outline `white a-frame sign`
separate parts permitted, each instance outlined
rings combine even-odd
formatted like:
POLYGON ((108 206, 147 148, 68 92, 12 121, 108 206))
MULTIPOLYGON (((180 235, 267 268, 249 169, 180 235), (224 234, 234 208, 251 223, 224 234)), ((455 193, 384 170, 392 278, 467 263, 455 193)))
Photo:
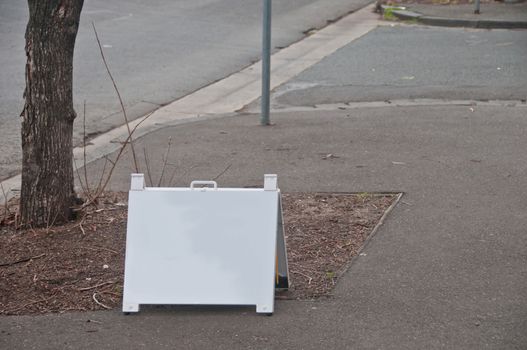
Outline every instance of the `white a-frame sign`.
POLYGON ((223 305, 255 305, 258 313, 272 314, 274 310, 274 292, 276 288, 284 289, 288 287, 288 274, 286 248, 284 236, 280 192, 277 188, 277 175, 265 175, 264 188, 218 188, 214 181, 193 181, 189 188, 152 188, 144 187, 144 174, 133 174, 129 199, 123 304, 123 313, 138 312, 140 304, 223 305))

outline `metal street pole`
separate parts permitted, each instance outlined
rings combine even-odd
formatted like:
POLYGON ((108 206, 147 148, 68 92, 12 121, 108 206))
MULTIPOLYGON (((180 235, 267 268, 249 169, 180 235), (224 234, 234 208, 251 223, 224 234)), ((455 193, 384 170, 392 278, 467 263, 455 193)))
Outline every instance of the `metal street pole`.
POLYGON ((263 17, 263 29, 262 52, 262 85, 261 108, 261 116, 260 121, 261 125, 270 125, 270 119, 269 115, 270 107, 270 81, 271 59, 271 16, 272 0, 264 0, 263 17))
POLYGON ((475 0, 475 8, 474 13, 476 14, 480 14, 480 0, 475 0))

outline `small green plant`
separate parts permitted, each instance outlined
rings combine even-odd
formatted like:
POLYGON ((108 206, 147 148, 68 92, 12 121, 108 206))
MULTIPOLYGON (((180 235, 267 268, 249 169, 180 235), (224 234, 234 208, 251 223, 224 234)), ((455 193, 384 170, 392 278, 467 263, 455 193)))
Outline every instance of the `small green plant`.
POLYGON ((366 192, 361 192, 363 193, 359 193, 358 196, 359 199, 363 200, 371 196, 370 193, 366 192))
POLYGON ((394 15, 394 11, 400 10, 404 10, 404 8, 400 7, 385 7, 383 13, 383 19, 385 20, 392 21, 396 21, 399 19, 394 15))

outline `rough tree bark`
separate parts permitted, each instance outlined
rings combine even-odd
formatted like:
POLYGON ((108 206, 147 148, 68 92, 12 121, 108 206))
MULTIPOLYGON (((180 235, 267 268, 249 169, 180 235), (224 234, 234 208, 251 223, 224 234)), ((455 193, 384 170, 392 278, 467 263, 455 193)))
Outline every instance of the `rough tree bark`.
POLYGON ((73 107, 72 82, 74 45, 78 29, 83 0, 28 0, 29 10, 29 20, 26 31, 26 86, 24 94, 25 104, 22 114, 22 179, 20 211, 22 225, 43 226, 61 223, 71 218, 75 201, 72 153, 73 124, 76 114, 73 107))

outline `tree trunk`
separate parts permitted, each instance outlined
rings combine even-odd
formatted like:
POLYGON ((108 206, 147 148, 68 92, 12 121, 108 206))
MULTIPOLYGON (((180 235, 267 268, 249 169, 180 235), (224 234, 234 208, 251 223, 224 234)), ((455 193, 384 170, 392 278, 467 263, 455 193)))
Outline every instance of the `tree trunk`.
POLYGON ((73 131, 73 124, 76 114, 73 107, 72 82, 74 46, 83 4, 83 0, 28 0, 29 8, 29 20, 26 31, 26 86, 24 94, 25 104, 22 114, 22 180, 20 210, 22 224, 33 226, 48 226, 61 223, 71 218, 75 201, 73 169, 72 159, 73 155, 72 141, 73 131))

